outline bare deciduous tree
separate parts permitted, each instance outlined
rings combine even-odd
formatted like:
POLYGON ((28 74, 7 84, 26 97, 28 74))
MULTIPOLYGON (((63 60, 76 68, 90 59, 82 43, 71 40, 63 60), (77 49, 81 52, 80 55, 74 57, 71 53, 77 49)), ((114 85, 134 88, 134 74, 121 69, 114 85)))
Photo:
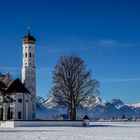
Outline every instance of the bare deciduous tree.
POLYGON ((69 56, 65 56, 61 57, 57 63, 53 72, 53 83, 54 85, 52 89, 52 93, 56 102, 62 105, 67 107, 68 109, 70 120, 76 120, 76 109, 81 106, 81 102, 85 100, 87 97, 98 93, 99 82, 95 79, 92 79, 91 75, 91 71, 87 70, 83 60, 79 57, 75 55, 71 55, 69 56))

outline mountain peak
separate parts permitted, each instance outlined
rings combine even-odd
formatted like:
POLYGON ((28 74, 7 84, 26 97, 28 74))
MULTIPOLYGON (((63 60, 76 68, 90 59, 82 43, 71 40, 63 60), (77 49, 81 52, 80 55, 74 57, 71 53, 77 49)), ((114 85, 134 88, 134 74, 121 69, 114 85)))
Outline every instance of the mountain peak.
POLYGON ((124 104, 119 98, 117 99, 113 99, 109 102, 112 104, 117 108, 119 108, 125 105, 124 104))
MULTIPOLYGON (((82 119, 85 115, 87 115, 92 119, 99 119, 118 118, 122 118, 123 114, 124 115, 128 118, 132 118, 134 116, 138 118, 139 118, 140 114, 140 103, 129 105, 125 104, 119 99, 114 99, 109 102, 102 100, 100 97, 90 96, 80 104, 84 107, 77 110, 77 115, 78 119, 82 119)), ((51 96, 46 99, 45 99, 41 97, 37 97, 37 118, 40 119, 56 119, 63 115, 66 115, 67 113, 67 108, 63 106, 57 104, 52 96, 51 96)))

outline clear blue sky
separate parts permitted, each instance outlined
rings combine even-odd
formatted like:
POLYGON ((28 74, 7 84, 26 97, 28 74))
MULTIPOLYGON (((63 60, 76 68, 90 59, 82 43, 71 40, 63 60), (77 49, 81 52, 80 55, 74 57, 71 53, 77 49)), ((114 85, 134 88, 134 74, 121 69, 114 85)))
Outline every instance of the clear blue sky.
POLYGON ((87 65, 87 67, 93 71, 93 77, 99 80, 101 83, 100 87, 101 97, 106 100, 110 100, 113 98, 120 98, 126 103, 140 102, 140 0, 29 0, 0 0, 0 47, 1 51, 0 60, 0 71, 4 73, 11 72, 16 77, 21 77, 22 57, 22 44, 21 39, 26 34, 28 23, 31 23, 31 32, 33 36, 35 36, 37 41, 36 46, 36 56, 37 78, 37 95, 46 97, 52 85, 52 71, 57 60, 60 56, 75 53, 84 59, 87 65))

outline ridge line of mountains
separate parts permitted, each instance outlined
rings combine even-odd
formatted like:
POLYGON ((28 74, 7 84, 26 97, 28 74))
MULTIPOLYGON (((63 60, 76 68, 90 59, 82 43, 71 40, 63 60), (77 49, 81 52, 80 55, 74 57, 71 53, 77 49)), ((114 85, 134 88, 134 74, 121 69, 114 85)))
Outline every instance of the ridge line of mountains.
MULTIPOLYGON (((133 120, 140 119, 140 103, 134 104, 125 104, 119 99, 114 99, 109 102, 101 99, 101 98, 93 96, 87 98, 86 101, 82 102, 82 108, 77 109, 77 119, 82 119, 86 114, 92 120, 101 120, 99 119, 107 120, 114 119, 112 120, 117 120, 122 119, 122 117, 129 120, 133 120)), ((57 104, 51 96, 47 99, 45 99, 41 97, 38 96, 36 99, 37 115, 37 119, 57 120, 66 120, 68 119, 67 112, 67 108, 63 106, 57 104)))

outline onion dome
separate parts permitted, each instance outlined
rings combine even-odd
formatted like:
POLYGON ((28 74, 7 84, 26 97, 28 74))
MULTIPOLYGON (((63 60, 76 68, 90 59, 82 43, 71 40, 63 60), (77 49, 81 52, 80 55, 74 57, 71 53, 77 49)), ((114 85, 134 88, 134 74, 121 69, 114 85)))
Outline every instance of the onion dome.
POLYGON ((22 40, 23 44, 29 44, 27 43, 31 44, 35 44, 36 41, 34 37, 33 36, 32 37, 30 33, 30 29, 28 29, 28 34, 25 36, 24 36, 22 40))

